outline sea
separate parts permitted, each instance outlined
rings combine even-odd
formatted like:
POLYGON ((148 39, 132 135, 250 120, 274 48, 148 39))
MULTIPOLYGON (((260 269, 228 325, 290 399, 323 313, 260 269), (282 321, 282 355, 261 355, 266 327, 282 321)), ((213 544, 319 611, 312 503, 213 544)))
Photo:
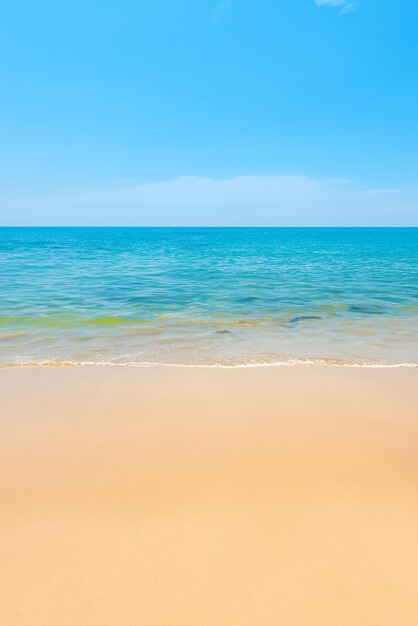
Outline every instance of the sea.
POLYGON ((144 366, 152 364, 236 367, 277 364, 312 363, 348 366, 418 366, 418 228, 0 228, 0 366, 69 365, 98 364, 144 366))

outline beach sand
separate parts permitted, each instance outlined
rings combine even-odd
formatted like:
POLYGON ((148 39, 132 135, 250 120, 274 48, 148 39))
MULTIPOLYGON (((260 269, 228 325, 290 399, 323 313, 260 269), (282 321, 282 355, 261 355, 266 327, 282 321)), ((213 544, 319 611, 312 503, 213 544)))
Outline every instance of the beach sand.
POLYGON ((120 367, 24 368, 0 370, 0 589, 0 624, 7 626, 69 625, 162 626, 248 625, 395 626, 418 624, 418 369, 366 369, 312 366, 288 366, 233 369, 164 367, 136 368, 120 367))

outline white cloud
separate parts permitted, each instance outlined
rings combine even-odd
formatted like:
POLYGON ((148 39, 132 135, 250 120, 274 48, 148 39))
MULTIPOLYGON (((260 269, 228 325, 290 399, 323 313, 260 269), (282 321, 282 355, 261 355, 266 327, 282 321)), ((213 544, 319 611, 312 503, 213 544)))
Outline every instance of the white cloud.
POLYGON ((191 176, 156 182, 142 183, 127 181, 97 188, 60 190, 39 195, 0 197, 0 225, 127 225, 161 226, 208 225, 232 226, 237 225, 274 226, 373 225, 418 225, 418 193, 392 189, 361 189, 352 181, 342 179, 320 180, 298 175, 274 175, 270 176, 242 176, 226 179, 219 179, 191 176))
POLYGON ((225 0, 219 4, 215 9, 212 14, 211 19, 214 24, 218 24, 221 20, 226 12, 230 7, 231 3, 231 0, 225 0))
POLYGON ((340 8, 339 13, 341 15, 357 11, 359 7, 358 3, 354 0, 313 0, 317 6, 325 6, 333 8, 340 8))
POLYGON ((359 9, 359 6, 357 2, 347 2, 342 8, 340 12, 341 16, 342 15, 350 13, 355 12, 359 9))

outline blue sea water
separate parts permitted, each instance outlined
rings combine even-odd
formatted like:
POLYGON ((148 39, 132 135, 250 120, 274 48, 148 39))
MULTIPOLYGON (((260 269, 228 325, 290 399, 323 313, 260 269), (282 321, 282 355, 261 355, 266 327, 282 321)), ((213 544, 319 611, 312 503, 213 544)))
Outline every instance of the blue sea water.
POLYGON ((216 364, 230 365, 306 361, 349 364, 418 364, 418 228, 1 228, 0 233, 0 364, 128 363, 216 364))

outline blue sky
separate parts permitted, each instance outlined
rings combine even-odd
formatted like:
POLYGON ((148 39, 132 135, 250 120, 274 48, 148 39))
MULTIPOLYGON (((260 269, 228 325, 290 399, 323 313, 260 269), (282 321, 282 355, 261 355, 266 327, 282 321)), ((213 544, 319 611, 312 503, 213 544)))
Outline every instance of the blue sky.
POLYGON ((396 3, 388 0, 213 0, 95 1, 22 0, 3 4, 0 25, 0 224, 139 224, 369 225, 418 225, 418 2, 411 0, 396 3))

